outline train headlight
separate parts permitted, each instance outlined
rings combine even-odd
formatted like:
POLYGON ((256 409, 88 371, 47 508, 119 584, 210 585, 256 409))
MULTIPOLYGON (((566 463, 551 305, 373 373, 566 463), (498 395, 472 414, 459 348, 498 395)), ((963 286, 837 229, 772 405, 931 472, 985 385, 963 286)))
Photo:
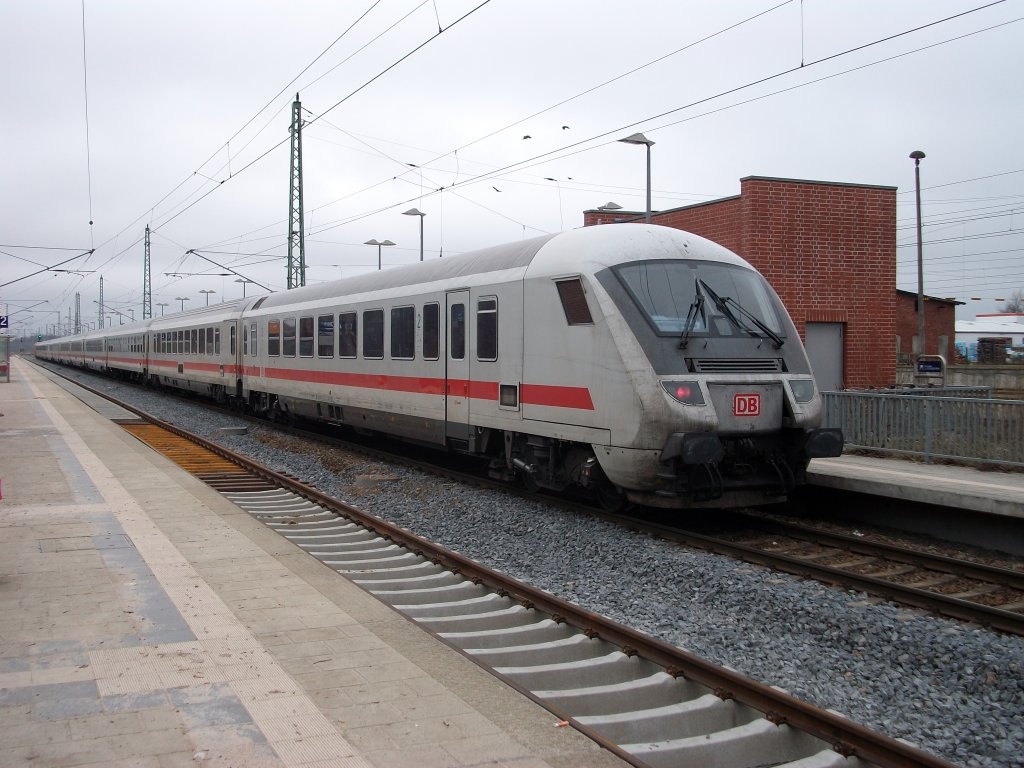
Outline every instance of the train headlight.
POLYGON ((685 405, 705 405, 699 383, 695 381, 663 381, 662 384, 666 392, 675 400, 685 405))
POLYGON ((812 400, 815 389, 813 380, 805 379, 794 379, 789 381, 790 387, 793 393, 794 399, 797 403, 806 403, 812 400))

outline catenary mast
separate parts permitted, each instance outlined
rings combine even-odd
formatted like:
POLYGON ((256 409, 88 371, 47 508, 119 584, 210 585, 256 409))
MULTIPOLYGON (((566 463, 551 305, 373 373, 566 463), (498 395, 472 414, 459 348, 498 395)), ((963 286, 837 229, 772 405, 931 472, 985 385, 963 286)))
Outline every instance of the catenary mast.
POLYGON ((289 226, 287 264, 287 289, 305 286, 304 235, 303 226, 302 173, 301 130, 302 125, 301 112, 301 105, 298 92, 292 106, 290 163, 289 226))

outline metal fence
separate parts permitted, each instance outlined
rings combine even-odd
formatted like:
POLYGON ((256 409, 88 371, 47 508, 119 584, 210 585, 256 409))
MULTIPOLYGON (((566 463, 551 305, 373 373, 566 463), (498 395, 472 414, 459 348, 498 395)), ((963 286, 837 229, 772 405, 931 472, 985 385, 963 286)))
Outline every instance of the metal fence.
POLYGON ((916 390, 913 394, 848 391, 822 393, 824 409, 823 425, 843 429, 846 447, 872 450, 924 457, 927 462, 937 459, 964 461, 1024 468, 1024 401, 987 399, 975 397, 939 397, 916 390))

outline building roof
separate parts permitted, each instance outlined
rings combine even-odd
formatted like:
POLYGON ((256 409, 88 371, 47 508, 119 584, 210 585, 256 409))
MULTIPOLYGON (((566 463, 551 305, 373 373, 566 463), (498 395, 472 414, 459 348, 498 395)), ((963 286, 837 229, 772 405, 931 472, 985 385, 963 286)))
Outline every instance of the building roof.
MULTIPOLYGON (((956 305, 963 305, 967 302, 957 300, 953 298, 944 298, 925 295, 923 300, 930 301, 941 302, 956 305)), ((901 289, 896 289, 897 294, 901 294, 916 300, 917 295, 916 291, 909 291, 901 289)))
POLYGON ((983 334, 997 336, 1015 336, 1024 333, 1024 326, 1016 320, 1002 321, 990 317, 973 320, 956 321, 954 331, 958 334, 983 334))

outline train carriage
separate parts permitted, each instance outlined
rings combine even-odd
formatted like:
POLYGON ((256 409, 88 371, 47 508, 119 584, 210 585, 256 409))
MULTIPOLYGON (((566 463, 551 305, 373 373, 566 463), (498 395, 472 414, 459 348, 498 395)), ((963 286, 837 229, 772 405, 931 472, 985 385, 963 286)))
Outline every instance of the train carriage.
POLYGON ((489 458, 493 475, 520 478, 530 488, 586 487, 610 507, 628 500, 661 507, 732 506, 781 500, 803 480, 809 458, 841 454, 841 432, 820 428, 821 400, 795 326, 769 284, 744 259, 703 238, 664 226, 632 225, 593 227, 168 316, 150 322, 147 360, 149 380, 230 400, 276 419, 307 418, 489 458))

